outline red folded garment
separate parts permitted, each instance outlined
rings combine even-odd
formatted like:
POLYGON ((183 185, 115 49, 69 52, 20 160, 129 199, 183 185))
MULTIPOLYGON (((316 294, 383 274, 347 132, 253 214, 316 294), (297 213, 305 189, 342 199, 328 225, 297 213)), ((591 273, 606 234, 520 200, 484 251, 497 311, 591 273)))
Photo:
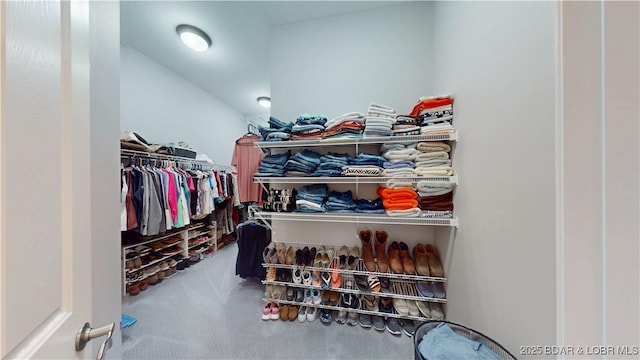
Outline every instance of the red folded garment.
POLYGON ((419 205, 417 200, 383 200, 383 206, 388 210, 405 210, 415 208, 419 205))
POLYGON ((378 195, 384 200, 414 200, 418 198, 417 193, 413 189, 407 188, 392 189, 379 187, 377 190, 378 195))
POLYGON ((414 107, 410 114, 412 116, 418 116, 423 110, 435 108, 448 105, 452 105, 452 98, 447 97, 447 98, 430 99, 424 100, 414 106, 414 107))
POLYGON ((442 195, 432 196, 427 196, 418 198, 419 207, 423 210, 440 211, 453 211, 453 192, 450 192, 442 195))

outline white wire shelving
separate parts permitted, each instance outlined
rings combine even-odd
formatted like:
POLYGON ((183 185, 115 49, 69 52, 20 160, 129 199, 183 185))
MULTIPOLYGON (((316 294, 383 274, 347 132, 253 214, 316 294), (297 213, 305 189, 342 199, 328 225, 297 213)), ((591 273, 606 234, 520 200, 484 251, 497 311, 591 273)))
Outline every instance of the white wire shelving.
POLYGON ((324 139, 302 140, 276 141, 259 141, 254 144, 261 149, 276 148, 286 148, 303 147, 326 146, 350 145, 371 144, 394 143, 429 141, 458 141, 458 132, 453 132, 448 134, 432 134, 397 136, 385 136, 367 137, 352 139, 324 139))
POLYGON ((253 179, 255 183, 271 183, 276 184, 283 183, 310 184, 312 183, 327 184, 383 184, 391 180, 396 181, 416 183, 419 182, 427 182, 437 184, 451 184, 456 185, 458 182, 458 178, 457 174, 452 176, 426 176, 404 177, 382 177, 350 176, 326 177, 315 177, 311 176, 307 177, 276 177, 254 176, 253 179))
POLYGON ((334 222, 358 224, 358 223, 396 225, 410 225, 439 226, 458 227, 458 217, 446 218, 412 217, 393 217, 385 215, 378 215, 351 213, 312 213, 278 212, 256 211, 252 215, 263 220, 302 221, 325 222, 334 222))

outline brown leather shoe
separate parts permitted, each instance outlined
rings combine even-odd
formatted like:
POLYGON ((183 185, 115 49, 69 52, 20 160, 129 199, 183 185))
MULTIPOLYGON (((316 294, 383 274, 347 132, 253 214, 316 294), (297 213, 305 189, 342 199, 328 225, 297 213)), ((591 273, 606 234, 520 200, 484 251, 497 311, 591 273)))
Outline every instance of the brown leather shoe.
POLYGON ((409 253, 408 246, 405 242, 400 242, 399 244, 400 252, 400 256, 403 268, 405 274, 414 275, 415 273, 415 266, 410 254, 409 253))
POLYGON ((359 234, 360 239, 362 243, 362 257, 365 267, 369 271, 376 271, 375 261, 373 255, 371 240, 371 235, 372 235, 370 230, 362 230, 359 234))
POLYGON ((403 273, 403 267, 402 262, 400 256, 400 250, 398 242, 394 241, 390 244, 388 251, 388 260, 389 266, 394 273, 401 274, 403 273))
POLYGON ((419 275, 424 276, 430 276, 430 273, 428 261, 428 254, 426 248, 424 244, 419 244, 414 247, 413 252, 415 263, 416 270, 419 275))
POLYGON ((427 252, 427 253, 430 272, 432 277, 444 277, 444 271, 436 249, 433 245, 427 243, 425 247, 427 252))
POLYGON ((375 234, 376 239, 375 243, 375 247, 377 262, 378 271, 384 273, 388 272, 388 261, 386 252, 386 248, 388 235, 386 231, 382 230, 383 231, 376 231, 375 234))

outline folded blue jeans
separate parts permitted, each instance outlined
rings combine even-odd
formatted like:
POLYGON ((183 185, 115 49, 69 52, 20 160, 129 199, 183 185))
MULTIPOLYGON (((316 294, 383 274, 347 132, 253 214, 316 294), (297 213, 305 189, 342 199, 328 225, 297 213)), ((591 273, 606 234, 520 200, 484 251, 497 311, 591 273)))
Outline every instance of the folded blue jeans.
POLYGON ((291 127, 292 129, 293 123, 289 122, 290 123, 286 123, 274 117, 270 117, 268 122, 269 122, 270 127, 276 129, 288 128, 290 131, 291 127))
POLYGON ((372 210, 356 208, 355 211, 356 213, 375 214, 385 214, 385 210, 383 209, 378 209, 372 210))
POLYGON ((287 161, 288 160, 290 155, 290 151, 288 151, 288 152, 280 154, 272 155, 265 157, 262 161, 263 164, 271 164, 284 165, 287 161))

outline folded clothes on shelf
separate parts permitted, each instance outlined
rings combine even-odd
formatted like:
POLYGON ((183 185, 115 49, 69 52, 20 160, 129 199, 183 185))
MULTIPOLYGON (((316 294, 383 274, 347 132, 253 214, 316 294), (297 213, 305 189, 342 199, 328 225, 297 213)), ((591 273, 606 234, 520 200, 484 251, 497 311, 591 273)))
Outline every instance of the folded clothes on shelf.
POLYGON ((390 169, 411 168, 415 168, 415 163, 409 160, 399 160, 401 161, 394 162, 388 161, 384 162, 382 167, 386 169, 390 169))
POLYGON ((453 212, 451 211, 422 211, 420 215, 421 217, 428 218, 452 218, 453 216, 453 212))
POLYGON ((298 116, 296 120, 296 125, 322 125, 324 126, 326 124, 327 120, 325 116, 321 114, 314 115, 306 114, 306 113, 298 116))
POLYGON ((373 200, 361 199, 356 200, 356 212, 363 213, 384 213, 384 208, 381 197, 373 200))
POLYGON ((453 198, 453 192, 451 191, 441 195, 428 196, 418 197, 418 207, 423 210, 440 211, 454 211, 453 198))
POLYGON ((411 209, 397 210, 386 210, 385 212, 388 216, 395 217, 419 217, 421 214, 421 210, 418 208, 409 208, 411 209))
POLYGON ((401 149, 395 148, 397 149, 390 149, 383 152, 382 155, 384 158, 391 162, 407 161, 412 161, 416 159, 416 157, 420 152, 414 148, 407 148, 401 149))
POLYGON ((390 189, 382 187, 379 187, 377 190, 378 195, 384 200, 414 200, 418 198, 417 193, 412 189, 405 188, 395 189, 390 189))
POLYGON ((421 167, 450 167, 451 165, 451 160, 447 159, 432 159, 434 160, 421 161, 417 161, 415 164, 416 168, 421 167))
POLYGON ((452 191, 453 189, 453 184, 434 184, 430 182, 425 181, 421 181, 416 184, 417 191, 420 197, 427 196, 433 196, 442 195, 452 191))
POLYGON ((447 153, 451 152, 451 148, 449 144, 442 142, 419 142, 416 146, 417 150, 421 152, 434 152, 443 151, 447 153))
POLYGON ((437 159, 449 159, 449 154, 446 152, 442 151, 439 151, 435 152, 418 152, 415 158, 415 162, 426 161, 437 159))
POLYGON ((425 97, 421 97, 418 102, 413 108, 410 114, 412 116, 428 115, 430 117, 440 117, 444 116, 453 115, 453 96, 449 95, 441 95, 443 96, 425 97))
POLYGON ((403 188, 408 189, 415 190, 417 189, 416 185, 417 184, 412 181, 400 178, 394 178, 387 180, 385 184, 385 187, 389 189, 399 189, 403 188))
POLYGON ((426 125, 422 124, 420 132, 424 135, 444 135, 452 133, 455 131, 454 127, 450 123, 446 122, 441 124, 426 125))
POLYGON ((350 165, 342 167, 342 176, 363 176, 376 177, 381 176, 383 169, 378 166, 374 165, 350 165))
POLYGON ((325 204, 327 211, 347 211, 351 212, 355 210, 356 206, 354 202, 352 192, 350 190, 343 192, 331 191, 325 204))
POLYGON ((383 157, 376 155, 364 153, 359 153, 358 156, 349 158, 348 160, 350 165, 374 165, 378 167, 382 166, 386 160, 383 157))
POLYGON ((418 173, 419 176, 452 176, 453 174, 453 168, 451 167, 441 166, 439 167, 418 167, 414 170, 418 173))
POLYGON ((407 167, 403 167, 405 168, 397 168, 393 169, 387 168, 382 172, 382 175, 386 177, 413 177, 417 176, 415 169, 407 167))
POLYGON ((329 120, 325 123, 325 129, 329 129, 340 124, 347 122, 365 124, 365 118, 363 114, 359 112, 349 112, 336 117, 329 120))

